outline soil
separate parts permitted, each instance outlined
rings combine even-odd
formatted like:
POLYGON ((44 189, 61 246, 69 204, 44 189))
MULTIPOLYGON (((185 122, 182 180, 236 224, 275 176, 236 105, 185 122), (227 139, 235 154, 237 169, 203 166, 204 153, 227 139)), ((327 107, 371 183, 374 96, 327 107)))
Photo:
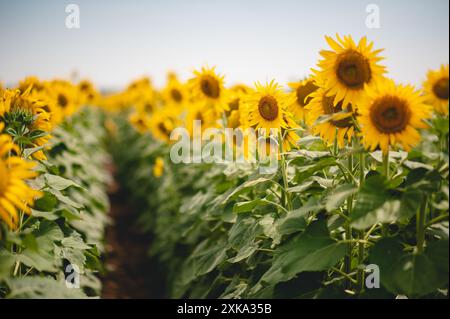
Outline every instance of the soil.
MULTIPOLYGON (((103 287, 102 298, 109 299, 137 299, 160 298, 164 297, 163 288, 164 285, 162 277, 157 272, 158 265, 148 257, 147 253, 151 243, 151 238, 149 234, 145 234, 139 230, 136 224, 138 212, 127 200, 128 197, 125 190, 121 189, 115 181, 108 190, 111 205, 110 216, 112 223, 106 230, 106 254, 105 258, 106 266, 106 273, 101 277, 103 287)), ((107 168, 114 174, 114 167, 112 166, 107 168)))

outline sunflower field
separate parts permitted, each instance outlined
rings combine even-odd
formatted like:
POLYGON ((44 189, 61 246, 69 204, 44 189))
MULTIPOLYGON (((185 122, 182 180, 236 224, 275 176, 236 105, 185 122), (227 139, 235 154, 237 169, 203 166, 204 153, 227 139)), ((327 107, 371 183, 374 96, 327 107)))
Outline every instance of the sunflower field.
POLYGON ((169 72, 164 89, 155 88, 149 78, 136 79, 121 92, 100 92, 90 81, 46 80, 28 76, 14 87, 0 87, 0 298, 80 298, 105 296, 104 279, 111 270, 107 262, 114 252, 104 232, 117 222, 110 213, 115 205, 111 200, 111 184, 118 185, 136 226, 145 239, 145 258, 157 265, 164 298, 306 298, 448 298, 449 274, 449 65, 442 65, 424 75, 422 87, 395 82, 388 77, 381 50, 365 37, 355 41, 350 35, 325 38, 321 58, 308 77, 286 85, 273 81, 229 85, 215 67, 201 66, 186 82, 169 72))

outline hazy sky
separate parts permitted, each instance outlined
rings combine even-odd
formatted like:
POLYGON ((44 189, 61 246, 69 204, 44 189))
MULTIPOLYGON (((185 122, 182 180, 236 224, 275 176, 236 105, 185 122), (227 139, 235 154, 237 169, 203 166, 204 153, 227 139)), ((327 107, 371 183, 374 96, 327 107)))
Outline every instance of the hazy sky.
POLYGON ((386 49, 384 53, 390 76, 399 81, 420 84, 428 68, 435 68, 449 60, 449 0, 310 0, 306 1, 296 0, 163 0, 129 0, 125 1, 111 0, 0 0, 0 82, 13 83, 27 75, 35 75, 45 78, 66 77, 75 69, 83 77, 90 78, 103 87, 119 87, 139 75, 151 75, 156 85, 163 85, 167 70, 174 70, 184 78, 189 77, 193 69, 205 64, 214 65, 226 76, 226 83, 263 81, 274 78, 282 83, 304 77, 316 63, 321 49, 328 48, 323 35, 350 34, 357 38, 364 35, 375 42, 375 47, 386 49), (71 3, 79 4, 80 11, 80 29, 67 29, 65 6, 71 3), (380 9, 381 27, 377 29, 366 28, 366 6, 371 3, 377 4, 380 9))

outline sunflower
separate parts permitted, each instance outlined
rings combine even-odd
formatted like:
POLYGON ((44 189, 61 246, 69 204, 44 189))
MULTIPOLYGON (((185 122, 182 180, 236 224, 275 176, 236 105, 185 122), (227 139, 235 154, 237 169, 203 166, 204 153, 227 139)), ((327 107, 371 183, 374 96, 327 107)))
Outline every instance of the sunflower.
POLYGON ((194 124, 196 120, 201 121, 201 126, 202 132, 207 129, 210 128, 218 127, 218 121, 219 117, 217 113, 214 109, 209 108, 203 103, 198 101, 192 103, 189 105, 185 121, 186 121, 186 127, 190 135, 193 136, 194 124))
POLYGON ((164 161, 161 157, 157 157, 155 161, 155 163, 152 170, 153 174, 154 177, 158 178, 162 176, 164 171, 164 161))
POLYGON ((46 83, 46 91, 49 97, 53 102, 60 110, 64 118, 71 116, 72 114, 76 112, 80 104, 79 96, 77 94, 77 88, 70 83, 65 81, 60 80, 56 80, 51 82, 46 83))
POLYGON ((131 114, 128 119, 131 124, 136 128, 136 130, 142 134, 149 131, 150 127, 150 116, 144 112, 140 112, 138 111, 131 114))
POLYGON ((361 133, 365 147, 371 150, 375 150, 378 145, 384 153, 389 151, 389 147, 400 143, 407 152, 420 141, 420 135, 417 129, 428 127, 422 120, 429 118, 431 114, 431 109, 425 103, 425 98, 410 85, 397 85, 391 80, 386 80, 375 87, 366 89, 366 96, 358 109, 360 114, 358 120, 361 126, 361 133))
POLYGON ((440 66, 442 67, 438 70, 430 70, 427 75, 427 79, 424 83, 425 96, 427 103, 431 104, 437 112, 446 115, 449 113, 449 64, 440 66))
POLYGON ((298 82, 292 82, 287 85, 293 90, 291 94, 293 95, 293 102, 288 107, 288 109, 293 115, 297 121, 305 121, 305 108, 312 98, 309 95, 318 89, 318 87, 315 83, 314 78, 310 77, 306 79, 298 82))
POLYGON ((272 80, 271 82, 263 86, 258 81, 255 85, 256 90, 243 98, 242 102, 244 105, 243 110, 243 114, 245 122, 245 127, 252 127, 256 129, 262 128, 266 129, 266 134, 270 135, 270 129, 277 129, 286 128, 287 124, 284 117, 287 107, 291 102, 290 96, 282 91, 279 85, 272 80))
POLYGON ((166 109, 162 110, 159 110, 153 113, 150 119, 149 126, 151 132, 155 138, 161 141, 166 142, 171 142, 170 137, 172 130, 179 126, 180 122, 176 114, 170 109, 166 109))
POLYGON ((78 89, 81 99, 81 104, 86 105, 96 105, 99 98, 100 98, 99 94, 92 83, 88 80, 83 80, 78 83, 78 89))
MULTIPOLYGON (((36 164, 33 162, 29 162, 17 156, 7 156, 11 153, 16 153, 19 151, 17 146, 13 144, 10 135, 0 134, 0 217, 11 229, 15 229, 19 222, 18 209, 30 215, 30 206, 32 206, 35 198, 41 196, 41 192, 35 190, 31 188, 26 184, 26 180, 36 177, 37 173, 32 170, 36 164)), ((3 125, 0 122, 0 132, 3 125)))
POLYGON ((282 128, 281 132, 283 137, 283 150, 285 151, 289 151, 293 147, 297 147, 297 143, 300 139, 300 138, 296 131, 299 127, 299 126, 295 121, 290 113, 286 112, 284 116, 284 119, 287 125, 287 128, 285 129, 282 128))
POLYGON ((333 106, 342 100, 344 105, 351 103, 355 106, 364 94, 364 89, 365 85, 372 86, 382 79, 385 72, 385 67, 377 63, 384 58, 377 56, 383 49, 373 50, 373 42, 367 43, 367 37, 361 38, 358 44, 355 43, 351 36, 346 36, 342 39, 339 35, 336 35, 338 42, 327 36, 325 38, 333 51, 324 50, 319 53, 325 58, 318 63, 320 70, 312 70, 320 81, 326 84, 326 88, 329 89, 328 96, 334 96, 333 106))
POLYGON ((173 74, 168 76, 168 81, 166 87, 162 91, 162 95, 163 99, 166 103, 174 106, 181 107, 187 102, 189 97, 188 95, 188 91, 185 85, 179 81, 175 74, 173 74))
POLYGON ((193 94, 193 98, 202 101, 206 101, 208 106, 210 106, 215 109, 218 113, 228 110, 227 97, 227 92, 224 86, 224 76, 219 75, 215 71, 215 67, 212 68, 202 67, 201 71, 194 70, 195 78, 190 79, 188 83, 193 94))
POLYGON ((333 103, 335 96, 328 96, 328 92, 326 88, 321 87, 310 95, 312 99, 306 107, 307 110, 306 123, 311 128, 311 132, 315 135, 319 135, 327 144, 332 144, 336 139, 339 147, 343 147, 346 136, 349 141, 354 133, 354 128, 352 119, 353 113, 353 107, 349 104, 344 106, 343 101, 338 102, 334 107, 333 103))
MULTIPOLYGON (((28 142, 26 144, 20 145, 22 148, 37 147, 47 144, 50 137, 49 132, 51 131, 52 127, 50 120, 50 113, 45 110, 42 102, 32 97, 31 93, 31 85, 25 92, 21 93, 20 90, 7 90, 3 92, 0 104, 4 104, 1 108, 3 112, 2 118, 6 125, 17 133, 27 138, 28 142), (22 127, 27 127, 25 132, 22 127)), ((46 159, 42 149, 33 153, 33 157, 40 160, 46 159)))

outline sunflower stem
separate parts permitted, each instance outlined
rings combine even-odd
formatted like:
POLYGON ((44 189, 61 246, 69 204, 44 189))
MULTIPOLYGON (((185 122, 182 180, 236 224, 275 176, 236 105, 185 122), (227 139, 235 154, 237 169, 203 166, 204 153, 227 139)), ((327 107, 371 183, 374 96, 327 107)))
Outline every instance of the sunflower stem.
MULTIPOLYGON (((358 244, 358 264, 359 268, 357 274, 357 288, 361 291, 363 291, 364 287, 364 272, 363 265, 365 250, 364 243, 360 242, 358 244)), ((360 171, 359 182, 359 186, 360 190, 363 187, 365 179, 365 155, 362 151, 359 155, 359 167, 360 171)), ((358 238, 362 241, 365 237, 365 232, 362 230, 358 232, 358 238)))
MULTIPOLYGON (((351 241, 352 239, 352 230, 349 222, 347 222, 345 229, 345 234, 346 240, 349 240, 347 254, 344 261, 346 274, 351 272, 352 256, 353 245, 351 241)), ((352 212, 353 208, 353 195, 350 195, 347 199, 347 216, 350 216, 352 212)), ((353 166, 354 162, 353 153, 350 153, 348 157, 348 171, 351 172, 353 171, 353 166)), ((349 282, 350 286, 353 283, 349 282)))
MULTIPOLYGON (((389 165, 389 148, 387 151, 383 151, 383 173, 387 181, 389 182, 390 178, 389 165)), ((382 236, 384 237, 388 235, 388 229, 387 225, 383 223, 382 226, 382 236)))
POLYGON ((278 135, 279 139, 280 161, 281 159, 281 172, 284 186, 285 194, 285 203, 288 210, 288 211, 292 211, 292 203, 290 194, 288 188, 288 180, 287 176, 286 163, 283 144, 283 137, 281 131, 280 131, 278 135))
POLYGON ((426 196, 420 207, 418 212, 416 216, 416 225, 417 229, 416 233, 417 239, 417 253, 420 254, 422 253, 424 249, 425 237, 425 226, 426 212, 428 204, 428 197, 426 196))

